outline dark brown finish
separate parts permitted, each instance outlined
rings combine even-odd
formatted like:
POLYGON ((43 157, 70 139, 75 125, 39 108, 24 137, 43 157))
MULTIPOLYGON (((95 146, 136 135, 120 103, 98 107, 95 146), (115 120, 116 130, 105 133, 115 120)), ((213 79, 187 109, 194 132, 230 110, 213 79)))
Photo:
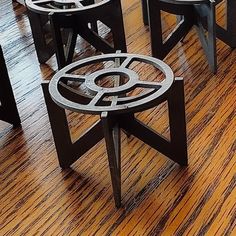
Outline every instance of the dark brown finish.
POLYGON ((13 127, 17 127, 20 126, 21 121, 20 120, 19 114, 17 108, 15 100, 10 81, 8 74, 7 68, 5 62, 3 52, 1 46, 0 47, 0 119, 13 125, 13 127))
POLYGON ((235 22, 236 14, 235 16, 236 6, 236 2, 233 0, 225 0, 226 4, 226 29, 222 27, 218 24, 216 24, 216 33, 218 38, 222 41, 228 45, 232 48, 235 48, 236 46, 236 31, 235 22))
POLYGON ((29 18, 30 25, 36 51, 39 63, 44 63, 48 61, 52 56, 55 52, 55 49, 54 44, 52 40, 51 26, 50 28, 48 16, 43 15, 35 13, 29 10, 28 9, 27 14, 29 18))
POLYGON ((50 121, 54 139, 58 155, 60 165, 63 169, 67 168, 80 157, 86 152, 93 147, 96 143, 100 141, 103 137, 102 133, 100 132, 101 128, 101 122, 97 123, 92 127, 80 138, 76 142, 72 143, 70 135, 66 117, 65 110, 61 108, 54 103, 50 97, 48 90, 48 82, 44 82, 42 86, 47 107, 50 121), (93 138, 91 140, 91 134, 93 138))
POLYGON ((198 5, 195 1, 171 1, 166 0, 154 1, 150 0, 148 3, 149 8, 148 9, 149 15, 152 46, 152 56, 163 59, 174 47, 179 41, 183 39, 192 27, 194 24, 196 27, 201 41, 210 66, 213 72, 216 73, 217 67, 215 45, 216 45, 215 26, 215 2, 201 1, 197 1, 198 5), (165 11, 174 14, 182 16, 173 32, 168 36, 166 41, 163 40, 162 26, 161 23, 161 11, 165 11), (208 36, 206 38, 202 22, 206 20, 208 28, 208 36))
POLYGON ((44 62, 51 57, 53 53, 56 53, 58 67, 62 68, 66 65, 72 62, 77 36, 79 35, 99 51, 105 53, 110 53, 120 49, 123 53, 127 51, 126 47, 125 34, 124 30, 122 12, 120 0, 115 0, 103 1, 96 3, 90 0, 78 1, 59 2, 55 1, 41 1, 27 0, 26 4, 28 8, 28 13, 31 24, 32 31, 37 52, 40 62, 44 62), (106 39, 100 36, 97 27, 98 22, 102 22, 104 24, 111 30, 113 41, 113 45, 106 39), (46 30, 48 30, 51 35, 48 35, 49 39, 46 38, 46 30), (44 19, 49 19, 49 21, 44 19))
MULTIPOLYGON (((148 8, 149 15, 151 36, 152 54, 155 57, 162 59, 166 57, 168 53, 172 50, 177 43, 183 39, 194 25, 196 28, 210 67, 213 73, 217 72, 216 42, 216 36, 231 47, 235 47, 236 41, 236 30, 232 23, 236 20, 234 16, 236 9, 236 5, 235 1, 229 0, 227 2, 227 28, 225 29, 217 24, 215 18, 216 6, 220 1, 212 1, 202 0, 190 1, 186 0, 182 1, 178 0, 149 0, 148 3, 149 8, 148 8), (163 41, 163 35, 161 15, 161 11, 183 16, 179 20, 175 29, 163 41), (205 29, 208 32, 206 37, 205 29)), ((147 4, 144 0, 143 4, 147 4)), ((148 15, 147 13, 143 13, 144 15, 148 15)))
POLYGON ((43 89, 54 137, 55 144, 57 148, 59 161, 62 168, 68 167, 82 155, 95 145, 104 137, 106 144, 115 202, 117 208, 121 207, 121 189, 120 148, 120 127, 129 134, 133 135, 179 164, 184 166, 187 165, 187 148, 183 80, 179 78, 174 80, 173 72, 166 64, 157 59, 145 56, 133 54, 116 53, 93 57, 82 60, 72 64, 61 70, 53 77, 49 85, 49 93, 48 92, 48 84, 43 83, 43 89), (166 100, 168 104, 170 129, 170 141, 163 137, 134 117, 134 113, 146 110, 161 104, 166 100), (79 112, 93 114, 99 114, 101 118, 93 127, 72 144, 70 136, 64 109, 79 112), (161 82, 157 82, 140 80, 139 75, 128 67, 135 61, 145 63, 153 66, 164 74, 164 78, 161 82), (100 62, 105 62, 107 61, 114 61, 114 67, 103 69, 87 74, 80 74, 74 72, 80 68, 100 62), (114 79, 120 81, 120 78, 125 75, 129 78, 126 83, 115 82, 115 86, 107 88, 95 83, 107 76, 114 76, 114 79), (79 82, 83 90, 79 93, 66 85, 70 82, 79 82), (135 96, 126 95, 138 87, 146 88, 147 90, 135 96), (90 101, 83 105, 84 98, 88 99, 90 96, 90 101), (53 104, 52 99, 60 107, 58 108, 53 104), (48 97, 50 92, 52 98, 48 97), (106 99, 111 96, 111 100, 106 99), (87 93, 83 93, 84 89, 87 93))
POLYGON ((120 131, 120 125, 118 121, 118 117, 110 117, 107 112, 102 112, 101 116, 101 120, 103 125, 103 132, 105 140, 110 171, 112 185, 114 198, 116 207, 119 208, 121 207, 121 151, 120 140, 121 136, 120 131))
POLYGON ((50 93, 53 99, 57 104, 65 109, 72 110, 76 112, 80 112, 92 114, 101 114, 101 112, 109 112, 113 114, 132 112, 139 112, 150 108, 166 99, 166 94, 173 83, 174 77, 172 69, 159 59, 137 54, 116 53, 112 54, 101 55, 84 59, 67 66, 56 73, 51 81, 49 88, 50 93), (145 81, 139 78, 139 75, 128 66, 136 62, 151 65, 163 74, 164 79, 156 82, 152 81, 145 81), (84 74, 78 74, 76 71, 86 66, 91 66, 97 63, 104 63, 108 61, 114 61, 114 67, 101 69, 92 73, 84 74), (126 77, 128 81, 125 83, 106 88, 97 84, 106 76, 116 76, 115 80, 119 78, 126 77), (89 94, 77 94, 76 99, 74 99, 75 95, 72 93, 76 91, 69 90, 65 93, 63 88, 66 88, 65 82, 79 82, 89 94), (138 88, 142 88, 146 90, 142 93, 139 93, 135 96, 126 96, 126 94, 133 91, 138 88), (121 62, 119 66, 116 65, 117 60, 121 62), (111 98, 110 100, 106 99, 107 97, 111 98), (84 105, 85 98, 87 101, 84 105))

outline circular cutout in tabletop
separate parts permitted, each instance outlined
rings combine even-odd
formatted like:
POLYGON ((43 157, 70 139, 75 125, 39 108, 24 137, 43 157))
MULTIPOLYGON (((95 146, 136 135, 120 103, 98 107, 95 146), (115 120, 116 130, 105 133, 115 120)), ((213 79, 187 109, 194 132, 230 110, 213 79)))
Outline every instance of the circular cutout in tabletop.
POLYGON ((28 8, 33 11, 42 14, 56 13, 59 14, 67 14, 67 13, 71 14, 90 9, 101 6, 111 1, 109 0, 102 0, 98 1, 95 3, 87 4, 89 3, 85 0, 25 0, 25 3, 28 8))
POLYGON ((49 84, 49 91, 53 100, 60 106, 66 109, 78 112, 97 114, 103 112, 124 113, 130 111, 135 112, 142 111, 157 105, 155 102, 169 90, 174 80, 174 76, 172 71, 169 66, 162 61, 151 57, 141 55, 122 53, 108 54, 87 58, 71 64, 67 66, 55 74, 49 84))

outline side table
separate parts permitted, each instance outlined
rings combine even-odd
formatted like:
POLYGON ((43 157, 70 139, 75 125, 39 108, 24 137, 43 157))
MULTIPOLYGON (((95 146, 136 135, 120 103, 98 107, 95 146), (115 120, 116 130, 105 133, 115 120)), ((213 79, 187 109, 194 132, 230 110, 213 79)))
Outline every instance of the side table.
POLYGON ((129 134, 133 135, 163 154, 175 162, 183 166, 187 165, 187 152, 186 129, 184 97, 183 78, 175 78, 170 67, 160 60, 150 57, 141 55, 121 53, 117 53, 91 57, 74 63, 67 66, 55 74, 50 83, 45 81, 42 85, 51 125, 60 165, 63 169, 68 167, 102 139, 105 138, 114 196, 116 207, 121 207, 121 152, 120 131, 122 130, 129 134), (140 112, 159 105, 166 101, 168 104, 170 135, 170 140, 168 140, 134 117, 136 112, 140 112), (100 120, 95 124, 81 137, 76 142, 72 143, 70 137, 67 120, 66 121, 65 109, 80 113, 92 114, 100 116, 100 120), (143 63, 154 66, 156 70, 162 73, 157 79, 162 78, 161 80, 153 81, 142 80, 139 76, 130 66, 133 62, 143 63), (91 73, 78 74, 78 69, 106 61, 110 61, 114 62, 114 67, 104 68, 91 73), (107 87, 100 85, 104 78, 109 78, 108 80, 114 81, 113 86, 107 87), (77 90, 69 85, 74 82, 79 83, 83 90, 77 90), (139 93, 132 96, 128 94, 138 88, 144 89, 139 93))

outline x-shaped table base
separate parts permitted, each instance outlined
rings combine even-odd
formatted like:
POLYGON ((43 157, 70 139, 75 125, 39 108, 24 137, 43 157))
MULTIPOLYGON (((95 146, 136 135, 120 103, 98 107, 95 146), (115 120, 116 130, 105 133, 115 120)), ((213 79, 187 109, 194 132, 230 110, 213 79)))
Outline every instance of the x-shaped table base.
POLYGON ((0 120, 2 120, 11 124, 15 127, 19 126, 21 122, 20 119, 15 100, 14 96, 10 82, 3 54, 1 47, 0 48, 0 74, 1 78, 0 95, 0 120))
POLYGON ((184 100, 184 91, 182 78, 177 78, 171 88, 165 101, 168 103, 168 107, 170 134, 170 140, 168 140, 135 118, 133 113, 117 114, 109 114, 109 112, 102 112, 100 116, 100 120, 87 130, 76 142, 72 143, 66 117, 65 110, 54 103, 48 91, 48 82, 43 83, 42 85, 51 125, 60 165, 63 168, 67 168, 101 140, 105 138, 107 152, 115 201, 117 207, 121 207, 121 150, 120 131, 122 130, 126 133, 133 135, 163 154, 175 162, 183 166, 187 165, 187 150, 186 129, 184 100))
POLYGON ((145 0, 143 0, 143 9, 144 23, 147 23, 147 17, 149 13, 149 23, 151 34, 152 56, 162 59, 173 49, 175 45, 185 37, 193 26, 195 26, 208 61, 212 71, 215 73, 217 72, 216 38, 218 38, 233 48, 236 47, 236 27, 233 26, 235 18, 236 6, 236 2, 231 0, 227 0, 227 9, 226 13, 227 21, 226 29, 220 26, 216 22, 216 5, 218 2, 211 1, 198 4, 178 4, 168 3, 163 0, 148 0, 148 13, 147 15, 145 4, 147 4, 145 0), (182 15, 178 19, 178 24, 174 30, 163 41, 163 34, 161 20, 161 10, 178 15, 182 15))

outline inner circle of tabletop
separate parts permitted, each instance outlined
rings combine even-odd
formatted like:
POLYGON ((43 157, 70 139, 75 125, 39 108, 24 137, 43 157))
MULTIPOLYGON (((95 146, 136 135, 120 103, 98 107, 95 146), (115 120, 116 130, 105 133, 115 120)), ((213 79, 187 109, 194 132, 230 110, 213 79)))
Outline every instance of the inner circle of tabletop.
MULTIPOLYGON (((135 112, 140 112, 156 106, 156 101, 164 97, 172 85, 174 81, 174 76, 173 72, 169 66, 162 61, 153 57, 135 54, 121 53, 115 53, 111 54, 105 54, 86 58, 70 64, 59 71, 54 75, 49 84, 49 92, 54 102, 61 107, 75 112, 79 112, 91 114, 101 114, 102 112, 121 113, 126 113, 130 111, 135 112), (128 58, 132 58, 132 62, 135 61, 142 63, 142 62, 153 66, 164 74, 165 78, 160 82, 161 86, 152 93, 143 98, 142 96, 139 100, 131 101, 127 100, 127 103, 123 104, 117 104, 114 106, 93 106, 82 104, 69 100, 63 96, 58 90, 58 86, 60 82, 63 77, 84 66, 90 65, 96 63, 108 61, 115 61, 115 59, 126 59, 128 58)), ((136 81, 139 81, 138 78, 135 78, 136 81)), ((145 80, 148 82, 152 82, 154 81, 149 81, 145 80)), ((127 97, 129 99, 133 97, 127 97)))
POLYGON ((58 8, 52 8, 45 6, 42 5, 44 4, 57 3, 62 5, 67 3, 68 4, 72 3, 77 4, 84 1, 76 0, 31 0, 25 0, 25 3, 28 9, 29 9, 32 11, 42 14, 56 13, 59 14, 75 14, 79 12, 85 11, 100 7, 110 2, 112 0, 102 0, 99 2, 93 3, 89 5, 85 6, 82 6, 82 5, 72 8, 64 8, 66 9, 58 8))
POLYGON ((103 92, 109 95, 115 92, 122 92, 129 88, 134 87, 136 82, 138 81, 138 74, 132 70, 126 68, 122 68, 122 70, 121 70, 118 68, 108 68, 110 69, 105 69, 99 70, 87 76, 87 78, 84 83, 85 83, 85 85, 91 93, 98 92, 103 92), (101 78, 110 75, 117 75, 126 76, 128 79, 128 81, 122 85, 120 85, 116 87, 112 87, 108 88, 99 86, 96 84, 96 80, 97 81, 101 78))

